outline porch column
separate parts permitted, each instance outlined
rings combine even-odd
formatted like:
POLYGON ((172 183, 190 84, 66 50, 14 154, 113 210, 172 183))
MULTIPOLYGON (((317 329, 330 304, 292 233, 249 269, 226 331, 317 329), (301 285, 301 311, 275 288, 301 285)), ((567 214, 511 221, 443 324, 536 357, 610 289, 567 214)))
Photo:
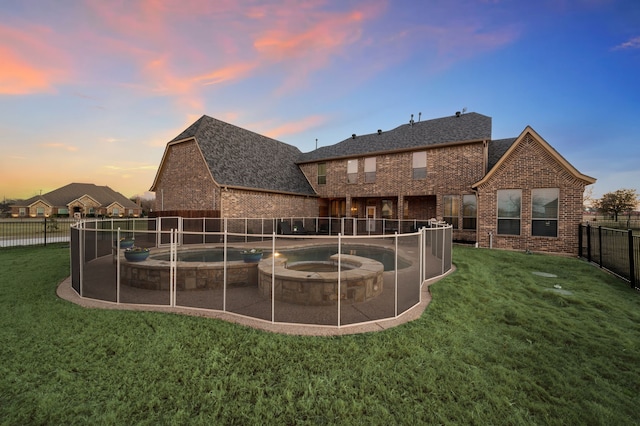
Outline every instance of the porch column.
POLYGON ((397 200, 397 219, 404 219, 404 196, 401 194, 399 194, 397 200))
POLYGON ((352 217, 351 212, 351 204, 352 200, 350 195, 346 195, 345 202, 345 207, 346 213, 345 211, 346 217, 352 217))

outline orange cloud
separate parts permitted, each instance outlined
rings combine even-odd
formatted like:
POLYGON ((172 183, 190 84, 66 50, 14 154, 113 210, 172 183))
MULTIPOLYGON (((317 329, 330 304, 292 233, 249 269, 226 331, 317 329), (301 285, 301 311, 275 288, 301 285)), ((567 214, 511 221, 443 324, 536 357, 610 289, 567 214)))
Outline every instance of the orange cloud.
POLYGON ((44 143, 46 144, 41 144, 42 147, 55 149, 59 149, 68 151, 73 152, 78 151, 78 149, 76 146, 60 143, 44 143))
POLYGON ((177 96, 179 103, 193 110, 203 111, 203 101, 202 86, 219 84, 231 80, 238 79, 243 77, 256 67, 256 63, 237 63, 222 67, 207 73, 197 75, 179 76, 175 74, 168 62, 166 56, 149 62, 143 71, 147 78, 153 82, 153 86, 151 90, 159 94, 177 96))
POLYGON ((11 95, 18 95, 42 92, 48 92, 52 91, 52 82, 47 72, 43 70, 39 69, 18 57, 15 53, 5 48, 0 47, 0 61, 3 65, 0 68, 0 94, 11 95))
POLYGON ((20 95, 55 91, 55 85, 63 81, 69 77, 64 64, 65 60, 65 55, 54 47, 55 43, 55 38, 51 31, 45 28, 29 28, 22 30, 0 25, 0 39, 4 41, 0 49, 0 95, 20 95))
POLYGON ((284 135, 296 134, 304 131, 310 128, 317 127, 326 121, 326 117, 318 115, 313 115, 294 122, 290 122, 271 129, 264 132, 264 135, 276 139, 284 135))

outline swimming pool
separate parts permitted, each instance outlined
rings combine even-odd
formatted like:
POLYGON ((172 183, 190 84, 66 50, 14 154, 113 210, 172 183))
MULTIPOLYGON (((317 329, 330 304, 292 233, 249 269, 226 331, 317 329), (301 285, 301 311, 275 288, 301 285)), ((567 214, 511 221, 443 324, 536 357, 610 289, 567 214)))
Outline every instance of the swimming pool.
MULTIPOLYGON (((337 247, 334 245, 293 248, 285 249, 278 252, 287 259, 289 263, 320 261, 328 261, 330 256, 337 253, 337 247)), ((342 254, 352 255, 369 258, 377 261, 383 264, 385 271, 391 271, 395 270, 395 252, 391 249, 366 245, 342 245, 342 254)), ((212 248, 205 250, 187 250, 179 251, 177 255, 177 261, 186 262, 224 262, 224 248, 212 248)), ((244 248, 229 248, 227 254, 227 261, 242 261, 241 252, 244 248)), ((398 269, 403 269, 412 265, 398 255, 398 269)), ((153 259, 167 261, 171 260, 168 253, 151 256, 153 259)), ((263 258, 271 257, 271 250, 264 250, 263 258)))

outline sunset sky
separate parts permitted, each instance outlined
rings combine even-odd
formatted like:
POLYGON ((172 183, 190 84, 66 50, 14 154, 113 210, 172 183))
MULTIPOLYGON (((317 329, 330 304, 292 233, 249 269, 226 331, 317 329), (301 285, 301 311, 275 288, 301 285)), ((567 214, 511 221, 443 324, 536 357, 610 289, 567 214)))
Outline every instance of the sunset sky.
POLYGON ((388 0, 303 1, 173 0, 0 0, 0 198, 28 198, 73 182, 105 184, 127 196, 142 195, 150 188, 167 142, 204 114, 296 146, 304 152, 340 141, 354 133, 363 134, 395 128, 421 113, 422 120, 447 116, 464 109, 493 117, 493 139, 518 136, 528 124, 581 172, 598 179, 593 189, 595 197, 620 188, 640 189, 640 1, 574 0, 509 1, 505 0, 448 1, 388 0))

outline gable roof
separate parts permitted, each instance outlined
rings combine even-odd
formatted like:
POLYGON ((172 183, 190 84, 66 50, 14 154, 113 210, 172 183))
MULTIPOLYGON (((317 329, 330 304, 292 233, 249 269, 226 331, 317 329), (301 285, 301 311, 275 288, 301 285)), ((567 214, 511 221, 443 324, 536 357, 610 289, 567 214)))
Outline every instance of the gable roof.
POLYGON ((29 206, 39 200, 41 200, 52 206, 62 207, 67 205, 71 202, 82 197, 82 196, 87 195, 104 206, 117 202, 126 208, 139 208, 139 206, 120 193, 115 191, 107 186, 98 186, 94 184, 82 183, 71 183, 47 193, 33 197, 22 202, 19 206, 29 206))
POLYGON ((490 168, 487 174, 479 181, 472 185, 473 189, 485 183, 492 178, 499 166, 505 162, 516 148, 524 139, 527 134, 531 134, 550 155, 571 174, 576 178, 582 180, 588 184, 594 184, 596 179, 581 173, 574 167, 537 133, 528 125, 516 139, 506 139, 493 141, 489 144, 490 150, 489 157, 489 162, 490 168), (493 156, 494 163, 492 165, 491 143, 496 142, 494 149, 493 156), (501 149, 505 151, 500 155, 501 149))
MULTIPOLYGON (((204 115, 171 141, 169 145, 194 139, 199 147, 213 177, 220 186, 225 186, 309 195, 317 195, 296 163, 301 151, 296 147, 204 115)), ((156 186, 155 180, 151 190, 156 186)), ((158 171, 157 179, 162 167, 158 171)))
POLYGON ((518 138, 506 138, 508 139, 493 140, 488 143, 488 165, 487 170, 491 170, 503 156, 511 146, 518 138))
POLYGON ((405 124, 388 131, 363 135, 349 138, 334 145, 322 147, 310 152, 301 155, 297 163, 303 163, 343 157, 415 148, 448 143, 486 140, 491 139, 491 118, 477 113, 464 114, 405 124))

